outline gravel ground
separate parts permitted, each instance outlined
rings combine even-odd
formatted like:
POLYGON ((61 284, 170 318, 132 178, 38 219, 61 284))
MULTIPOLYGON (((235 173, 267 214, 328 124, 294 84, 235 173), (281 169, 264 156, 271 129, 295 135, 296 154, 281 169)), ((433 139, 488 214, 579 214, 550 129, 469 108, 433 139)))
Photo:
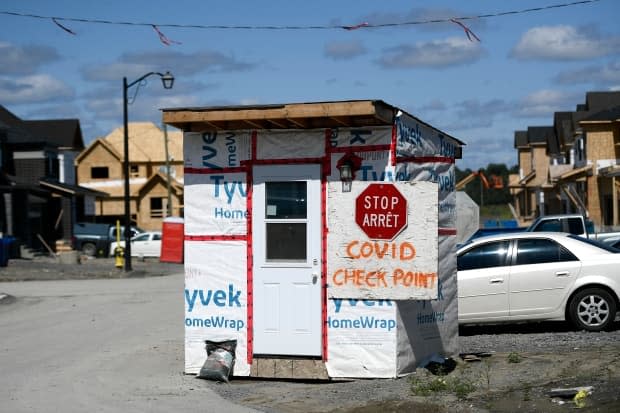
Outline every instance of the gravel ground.
MULTIPOLYGON (((445 376, 435 375, 422 368, 410 376, 391 380, 344 380, 324 382, 262 380, 234 378, 227 385, 197 379, 193 387, 214 390, 221 396, 238 404, 266 412, 390 412, 405 411, 428 412, 565 412, 576 407, 571 399, 553 399, 547 394, 550 389, 594 386, 592 394, 587 397, 582 411, 620 412, 620 323, 616 322, 610 332, 595 333, 575 331, 566 323, 557 322, 531 324, 461 327, 460 332, 460 353, 480 355, 475 361, 467 362, 458 357, 455 369, 445 376)), ((82 260, 82 264, 60 264, 52 258, 38 258, 34 260, 10 260, 7 267, 0 268, 0 281, 102 278, 125 278, 159 276, 182 272, 182 265, 161 263, 157 260, 133 261, 133 271, 128 273, 115 268, 113 259, 98 259, 82 260)), ((11 304, 10 297, 0 301, 11 304)))
POLYGON ((611 331, 595 333, 583 331, 575 331, 568 323, 558 322, 545 322, 539 323, 508 325, 484 326, 469 326, 460 328, 460 347, 462 353, 489 352, 562 352, 604 347, 610 345, 620 345, 620 323, 617 322, 611 331))
POLYGON ((38 281, 62 279, 93 279, 128 278, 154 276, 160 276, 183 272, 183 264, 162 263, 156 258, 148 258, 141 260, 132 258, 132 271, 126 273, 123 268, 116 268, 114 258, 90 258, 83 256, 79 257, 79 263, 63 263, 59 259, 46 256, 41 256, 34 259, 9 259, 7 267, 0 267, 0 281, 38 281))
POLYGON ((302 382, 259 380, 233 378, 229 384, 204 383, 225 398, 265 412, 309 412, 358 413, 411 411, 428 412, 564 412, 577 406, 569 399, 552 398, 547 394, 551 389, 593 386, 592 394, 587 397, 582 411, 620 412, 620 326, 618 322, 612 332, 593 333, 574 331, 567 324, 555 322, 507 326, 467 327, 460 330, 460 347, 463 354, 482 354, 478 361, 466 362, 459 358, 455 369, 446 376, 435 375, 426 369, 418 369, 415 374, 397 379, 336 381, 326 382, 302 382))

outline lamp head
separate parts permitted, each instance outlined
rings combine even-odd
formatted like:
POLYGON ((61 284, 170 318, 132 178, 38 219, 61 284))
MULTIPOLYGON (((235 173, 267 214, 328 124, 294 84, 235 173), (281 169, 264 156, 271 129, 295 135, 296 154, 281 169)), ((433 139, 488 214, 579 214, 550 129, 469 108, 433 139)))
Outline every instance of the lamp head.
POLYGON ((164 88, 166 89, 170 89, 173 87, 174 81, 175 80, 173 75, 168 71, 166 73, 161 76, 162 83, 164 88))
POLYGON ((342 183, 342 192, 350 192, 352 188, 352 182, 355 178, 355 172, 361 169, 362 159, 353 152, 351 151, 346 153, 343 157, 339 159, 336 166, 340 173, 340 179, 342 183))
POLYGON ((340 179, 342 182, 342 192, 350 192, 351 190, 353 177, 351 164, 348 162, 346 162, 341 165, 339 169, 340 173, 340 179))

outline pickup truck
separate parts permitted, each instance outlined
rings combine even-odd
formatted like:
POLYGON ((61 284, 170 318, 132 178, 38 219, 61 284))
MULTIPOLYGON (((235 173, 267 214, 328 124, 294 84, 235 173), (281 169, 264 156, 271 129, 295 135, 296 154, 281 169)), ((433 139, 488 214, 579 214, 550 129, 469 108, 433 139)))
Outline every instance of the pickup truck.
MULTIPOLYGON (((74 227, 74 232, 72 238, 72 245, 73 249, 80 251, 85 255, 90 256, 107 256, 111 243, 116 241, 116 226, 111 224, 82 222, 83 223, 76 223, 74 227)), ((131 238, 145 231, 136 227, 131 227, 131 238)), ((124 226, 121 226, 121 238, 124 238, 124 226)))
POLYGON ((592 221, 579 214, 561 214, 557 215, 548 215, 540 216, 533 221, 528 227, 504 228, 482 228, 475 232, 469 239, 470 240, 483 236, 511 232, 542 232, 546 231, 551 232, 564 232, 591 239, 610 245, 620 241, 620 232, 595 232, 594 225, 592 221))
POLYGON ((620 232, 595 232, 594 225, 592 221, 579 214, 563 214, 561 215, 548 215, 538 217, 529 227, 525 228, 525 232, 539 232, 543 231, 560 232, 565 232, 586 238, 593 239, 611 245, 620 239, 620 232))

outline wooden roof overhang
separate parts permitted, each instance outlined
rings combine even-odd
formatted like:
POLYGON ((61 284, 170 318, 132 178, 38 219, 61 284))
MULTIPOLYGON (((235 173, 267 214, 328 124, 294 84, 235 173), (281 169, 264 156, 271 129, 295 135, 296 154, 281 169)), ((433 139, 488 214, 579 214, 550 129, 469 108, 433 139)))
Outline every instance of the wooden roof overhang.
POLYGON ((218 106, 208 107, 163 109, 163 122, 187 132, 196 132, 208 130, 285 129, 305 129, 351 127, 383 126, 392 125, 397 114, 398 109, 379 100, 361 100, 353 101, 303 103, 239 106, 218 106))

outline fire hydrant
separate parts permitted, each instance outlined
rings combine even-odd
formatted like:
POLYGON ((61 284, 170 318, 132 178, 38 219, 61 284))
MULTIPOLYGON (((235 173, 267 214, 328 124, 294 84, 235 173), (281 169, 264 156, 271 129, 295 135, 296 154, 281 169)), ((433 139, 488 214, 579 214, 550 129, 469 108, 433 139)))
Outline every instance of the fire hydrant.
POLYGON ((116 269, 117 268, 122 268, 124 265, 124 248, 121 246, 116 246, 114 250, 115 262, 116 269))

